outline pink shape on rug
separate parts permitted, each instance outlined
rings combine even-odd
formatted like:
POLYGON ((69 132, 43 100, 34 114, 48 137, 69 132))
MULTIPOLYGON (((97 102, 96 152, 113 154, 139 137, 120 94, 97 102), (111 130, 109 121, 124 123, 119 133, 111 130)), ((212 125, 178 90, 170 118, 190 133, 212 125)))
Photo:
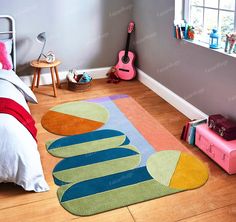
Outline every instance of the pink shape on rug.
POLYGON ((190 151, 180 142, 165 128, 132 98, 128 97, 129 98, 124 98, 113 101, 126 116, 129 120, 143 136, 157 151, 166 150, 178 150, 188 152, 190 151))
POLYGON ((6 48, 6 44, 5 46, 4 42, 0 42, 0 63, 2 63, 2 67, 3 65, 2 69, 9 70, 13 69, 12 68, 12 66, 8 58, 8 54, 6 48))

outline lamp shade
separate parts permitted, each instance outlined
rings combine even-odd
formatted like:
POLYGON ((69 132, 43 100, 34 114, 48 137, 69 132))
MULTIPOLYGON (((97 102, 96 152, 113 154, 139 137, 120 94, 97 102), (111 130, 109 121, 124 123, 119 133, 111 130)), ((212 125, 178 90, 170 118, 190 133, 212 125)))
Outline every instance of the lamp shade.
POLYGON ((40 42, 38 43, 43 43, 43 46, 40 54, 37 60, 38 62, 43 54, 44 56, 43 52, 46 44, 46 34, 47 33, 43 32, 39 34, 38 33, 37 40, 40 42))
POLYGON ((37 40, 41 43, 42 43, 46 41, 46 34, 47 33, 43 32, 39 34, 38 33, 37 40))

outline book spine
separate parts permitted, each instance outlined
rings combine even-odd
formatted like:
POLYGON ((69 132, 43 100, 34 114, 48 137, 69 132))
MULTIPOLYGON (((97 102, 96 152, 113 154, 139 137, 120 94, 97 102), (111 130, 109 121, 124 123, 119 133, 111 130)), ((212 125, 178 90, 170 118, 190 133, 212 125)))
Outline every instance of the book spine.
POLYGON ((176 33, 176 27, 177 26, 173 25, 173 34, 174 38, 177 38, 176 33))
POLYGON ((180 38, 181 39, 183 39, 183 34, 181 28, 179 28, 180 38))
POLYGON ((226 53, 228 51, 229 39, 230 38, 226 35, 225 49, 224 50, 226 53))
POLYGON ((190 122, 189 130, 188 139, 187 137, 187 142, 190 144, 191 139, 193 130, 193 127, 190 122))
POLYGON ((193 126, 192 131, 192 133, 190 134, 192 134, 190 139, 190 143, 189 144, 191 145, 195 145, 195 141, 196 131, 196 126, 193 126))
POLYGON ((181 136, 180 139, 183 140, 184 139, 185 129, 186 131, 186 126, 184 126, 182 130, 181 136))
POLYGON ((196 126, 207 122, 207 119, 200 119, 202 120, 192 121, 194 122, 190 123, 191 125, 191 129, 189 137, 189 144, 191 145, 195 145, 196 128, 196 126))
POLYGON ((185 27, 184 38, 187 39, 188 39, 188 25, 189 24, 185 23, 185 27))
POLYGON ((182 138, 186 141, 188 133, 189 127, 189 122, 186 124, 184 138, 182 138))
POLYGON ((179 32, 179 27, 180 26, 176 25, 176 38, 179 39, 180 39, 179 32))

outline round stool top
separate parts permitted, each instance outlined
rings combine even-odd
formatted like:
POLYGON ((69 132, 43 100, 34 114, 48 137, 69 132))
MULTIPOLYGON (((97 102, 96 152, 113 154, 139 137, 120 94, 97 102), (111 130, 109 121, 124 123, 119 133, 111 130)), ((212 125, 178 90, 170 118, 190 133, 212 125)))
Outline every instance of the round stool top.
POLYGON ((34 60, 30 62, 30 66, 37 68, 47 68, 54 67, 60 64, 61 62, 59 60, 55 60, 53 63, 49 63, 44 60, 38 60, 40 61, 34 60))

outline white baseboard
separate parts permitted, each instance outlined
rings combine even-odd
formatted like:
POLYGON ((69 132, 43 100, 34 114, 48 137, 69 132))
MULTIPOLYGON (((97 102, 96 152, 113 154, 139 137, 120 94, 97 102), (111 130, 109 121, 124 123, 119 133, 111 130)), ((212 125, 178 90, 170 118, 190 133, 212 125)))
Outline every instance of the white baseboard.
POLYGON ((152 78, 141 70, 137 68, 138 74, 138 80, 149 88, 174 107, 190 119, 197 119, 206 118, 209 116, 200 110, 181 97, 176 94, 163 85, 152 78))
MULTIPOLYGON (((87 72, 93 79, 97 79, 106 78, 106 74, 110 69, 112 67, 103 67, 103 68, 85 69, 81 70, 77 70, 77 72, 82 74, 83 72, 87 72)), ((51 74, 49 73, 43 73, 45 74, 41 74, 40 79, 40 85, 45 85, 52 84, 51 74)), ((33 78, 33 75, 28 75, 30 76, 22 76, 20 77, 21 79, 26 85, 31 86, 33 78)), ((60 81, 62 82, 66 81, 66 76, 68 73, 68 71, 60 71, 59 74, 60 81)))
MULTIPOLYGON (((163 85, 152 78, 141 70, 137 68, 138 76, 138 80, 145 85, 170 104, 190 119, 194 119, 207 118, 208 116, 200 110, 181 97, 176 94, 163 85)), ((110 69, 112 67, 105 67, 101 68, 87 69, 81 70, 77 70, 78 73, 88 72, 93 79, 97 79, 106 78, 106 74, 110 69)), ((51 73, 46 73, 41 75, 40 81, 40 85, 47 85, 52 83, 51 77, 51 73)), ((22 81, 29 86, 31 86, 33 77, 33 75, 28 75, 30 76, 21 76, 22 81)), ((60 80, 61 82, 66 81, 66 76, 68 72, 69 71, 60 71, 59 74, 60 80)))

